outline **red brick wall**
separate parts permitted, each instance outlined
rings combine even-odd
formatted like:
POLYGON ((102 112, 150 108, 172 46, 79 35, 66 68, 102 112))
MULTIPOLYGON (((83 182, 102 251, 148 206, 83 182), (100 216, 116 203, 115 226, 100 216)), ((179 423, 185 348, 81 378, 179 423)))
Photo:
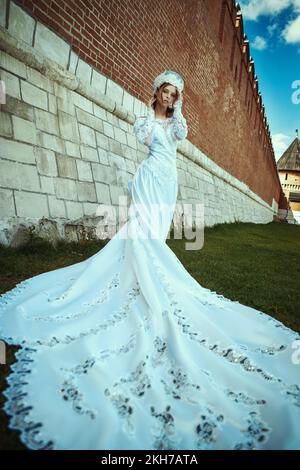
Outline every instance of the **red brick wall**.
POLYGON ((33 16, 57 33, 72 45, 72 49, 84 60, 145 102, 149 100, 154 77, 165 68, 175 69, 182 74, 186 82, 183 111, 189 126, 189 140, 226 170, 250 186, 252 190, 271 205, 273 196, 279 203, 281 190, 267 124, 263 124, 264 112, 260 112, 262 104, 254 87, 254 68, 249 73, 249 48, 243 37, 243 19, 238 20, 234 0, 97 0, 92 1, 72 0, 21 0, 17 3, 33 16), (229 102, 230 108, 226 113, 223 108, 224 94, 227 87, 232 87, 233 95, 229 102))

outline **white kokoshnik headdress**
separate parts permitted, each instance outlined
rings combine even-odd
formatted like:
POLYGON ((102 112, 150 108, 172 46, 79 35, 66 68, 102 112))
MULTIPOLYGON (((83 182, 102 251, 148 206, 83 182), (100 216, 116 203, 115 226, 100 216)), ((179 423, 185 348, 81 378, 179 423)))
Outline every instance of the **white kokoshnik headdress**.
POLYGON ((176 72, 171 70, 165 70, 156 77, 153 84, 153 95, 161 85, 166 82, 171 84, 177 88, 180 93, 183 91, 184 85, 184 81, 182 77, 176 72))

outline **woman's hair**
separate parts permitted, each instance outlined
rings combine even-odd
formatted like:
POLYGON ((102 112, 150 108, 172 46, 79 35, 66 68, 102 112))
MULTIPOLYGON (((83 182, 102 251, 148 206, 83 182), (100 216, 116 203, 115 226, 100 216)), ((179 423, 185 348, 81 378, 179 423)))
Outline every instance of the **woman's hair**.
MULTIPOLYGON (((163 91, 166 86, 171 85, 167 82, 164 82, 160 87, 154 94, 154 96, 160 94, 162 94, 163 91)), ((174 109, 172 109, 169 107, 168 106, 166 113, 166 117, 172 117, 174 112, 174 109)), ((179 94, 177 88, 176 89, 176 93, 175 100, 177 100, 179 96, 179 94)), ((153 105, 154 110, 155 110, 157 101, 156 103, 156 100, 153 105)))

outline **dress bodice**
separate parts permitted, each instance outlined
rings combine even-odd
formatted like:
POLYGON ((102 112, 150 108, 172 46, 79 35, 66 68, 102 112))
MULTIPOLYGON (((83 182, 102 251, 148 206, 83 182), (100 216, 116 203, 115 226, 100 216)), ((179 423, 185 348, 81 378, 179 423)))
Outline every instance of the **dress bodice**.
MULTIPOLYGON (((186 138, 188 131, 186 120, 181 112, 181 107, 182 103, 178 102, 172 116, 165 119, 156 118, 153 108, 149 107, 146 116, 138 117, 134 124, 133 129, 138 141, 142 144, 148 146, 149 150, 145 158, 139 166, 138 170, 143 169, 151 172, 155 176, 157 180, 165 184, 168 182, 177 183, 176 157, 178 142, 186 138)), ((129 183, 129 193, 130 191, 131 183, 129 183)))
POLYGON ((152 139, 150 144, 148 153, 142 163, 143 167, 147 168, 151 171, 158 177, 165 180, 177 180, 176 156, 176 152, 178 144, 178 141, 172 139, 171 132, 171 127, 172 123, 170 119, 164 120, 155 120, 154 126, 152 134, 152 139))

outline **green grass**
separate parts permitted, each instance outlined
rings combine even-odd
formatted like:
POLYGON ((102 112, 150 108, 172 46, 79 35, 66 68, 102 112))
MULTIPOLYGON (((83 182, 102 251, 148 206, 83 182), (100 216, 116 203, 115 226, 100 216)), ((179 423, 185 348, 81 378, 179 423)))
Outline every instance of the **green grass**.
POLYGON ((203 286, 219 293, 231 299, 258 309, 281 321, 289 327, 300 332, 300 291, 299 287, 300 271, 300 226, 273 222, 268 224, 239 223, 231 224, 221 224, 211 228, 205 228, 203 249, 196 251, 186 251, 184 240, 169 240, 168 244, 172 249, 193 277, 203 286))
MULTIPOLYGON (((204 244, 202 250, 190 251, 185 250, 185 240, 167 240, 168 244, 191 274, 200 284, 229 298, 258 309, 281 321, 290 328, 300 332, 300 291, 299 287, 300 263, 300 226, 274 223, 266 224, 236 223, 218 225, 204 230, 204 244)), ((30 243, 19 249, 6 248, 0 245, 0 293, 10 290, 19 282, 34 275, 78 262, 90 257, 105 245, 106 241, 74 243, 59 242, 55 247, 44 241, 33 239, 30 243)), ((8 419, 1 409, 0 414, 0 430, 1 438, 0 449, 24 449, 18 438, 18 432, 7 429, 8 419)), ((0 393, 6 385, 5 379, 14 360, 14 355, 18 347, 8 347, 7 365, 0 368, 0 393)), ((4 397, 0 394, 0 407, 3 407, 4 397)))

